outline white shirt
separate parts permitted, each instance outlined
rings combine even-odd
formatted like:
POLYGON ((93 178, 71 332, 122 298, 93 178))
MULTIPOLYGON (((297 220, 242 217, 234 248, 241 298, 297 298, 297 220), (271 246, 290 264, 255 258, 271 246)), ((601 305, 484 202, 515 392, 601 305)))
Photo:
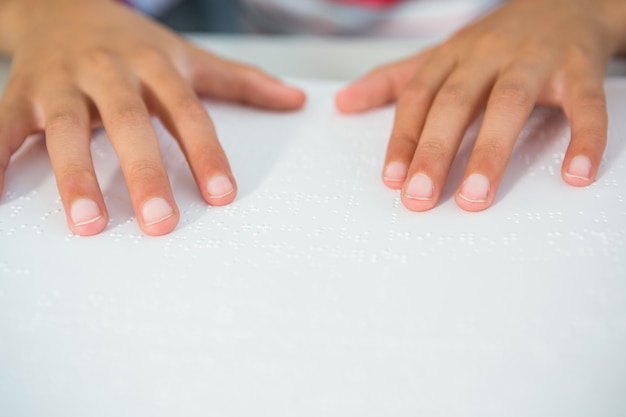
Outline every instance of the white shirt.
POLYGON ((320 0, 240 0, 250 30, 258 32, 304 33, 320 35, 361 35, 384 36, 441 36, 453 32, 497 5, 502 0, 405 0, 388 7, 370 7, 342 4, 338 1, 320 0))
MULTIPOLYGON (((342 4, 342 0, 224 0, 236 3, 244 21, 244 27, 247 31, 255 33, 282 33, 328 35, 360 35, 383 36, 442 36, 453 32, 497 5, 503 0, 397 0, 387 7, 375 7, 364 5, 356 5, 354 0, 342 4)), ((171 6, 183 0, 125 0, 148 14, 159 14, 171 6)))

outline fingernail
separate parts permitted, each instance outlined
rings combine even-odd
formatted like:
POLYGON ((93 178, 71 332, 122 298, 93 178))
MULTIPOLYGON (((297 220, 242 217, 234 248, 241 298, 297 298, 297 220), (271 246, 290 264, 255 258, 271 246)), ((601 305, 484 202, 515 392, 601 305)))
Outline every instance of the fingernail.
POLYGON ((589 180, 591 176, 591 163, 590 159, 585 156, 575 156, 571 161, 567 171, 566 175, 570 177, 585 180, 589 180))
POLYGON ((70 211, 70 216, 75 227, 87 225, 95 222, 103 217, 99 207, 94 201, 84 198, 80 198, 73 202, 70 211))
POLYGON ((469 202, 474 203, 482 203, 486 202, 490 189, 490 183, 485 175, 474 173, 467 177, 463 185, 459 196, 469 202))
POLYGON ((385 180, 392 182, 400 182, 405 180, 408 171, 408 167, 404 163, 398 162, 390 162, 386 167, 383 176, 385 180))
POLYGON ((161 222, 174 215, 174 211, 168 202, 162 198, 153 198, 146 202, 143 206, 142 211, 143 220, 146 226, 150 226, 161 222))
POLYGON ((411 199, 416 200, 420 200, 425 201, 432 200, 434 191, 433 183, 429 176, 422 173, 418 173, 412 177, 405 191, 405 197, 411 199))
POLYGON ((233 192, 234 188, 232 183, 228 177, 220 174, 221 175, 217 175, 210 179, 207 185, 207 192, 211 198, 220 198, 225 196, 233 192))

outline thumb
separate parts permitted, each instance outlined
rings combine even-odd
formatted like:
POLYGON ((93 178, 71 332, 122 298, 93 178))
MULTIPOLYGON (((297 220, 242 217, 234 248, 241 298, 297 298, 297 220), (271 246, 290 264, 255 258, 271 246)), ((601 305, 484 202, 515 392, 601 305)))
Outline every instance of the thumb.
POLYGON ((339 110, 344 113, 354 113, 364 111, 384 105, 396 100, 401 92, 409 81, 427 59, 430 54, 429 49, 413 57, 379 67, 362 78, 357 80, 338 92, 335 98, 336 105, 339 110))
POLYGON ((301 90, 287 85, 255 67, 221 58, 195 46, 191 51, 191 83, 193 88, 198 94, 252 105, 263 108, 275 110, 294 110, 302 107, 305 101, 305 94, 301 90))

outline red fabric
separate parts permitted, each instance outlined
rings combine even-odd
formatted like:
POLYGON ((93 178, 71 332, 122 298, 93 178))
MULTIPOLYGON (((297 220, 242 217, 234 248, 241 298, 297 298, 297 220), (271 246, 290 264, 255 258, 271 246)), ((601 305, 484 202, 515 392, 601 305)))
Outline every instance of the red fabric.
POLYGON ((403 0, 332 0, 336 3, 350 4, 351 5, 368 7, 379 8, 384 8, 392 6, 398 4, 403 0))

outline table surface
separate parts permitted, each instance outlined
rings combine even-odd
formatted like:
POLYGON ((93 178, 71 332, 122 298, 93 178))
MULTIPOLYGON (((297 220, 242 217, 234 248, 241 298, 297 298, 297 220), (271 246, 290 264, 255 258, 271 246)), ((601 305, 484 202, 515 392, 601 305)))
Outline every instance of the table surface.
MULTIPOLYGON (((494 207, 482 213, 466 213, 455 206, 449 185, 439 206, 427 213, 411 213, 402 207, 397 193, 380 184, 380 169, 394 108, 390 106, 348 118, 337 113, 331 100, 338 87, 385 61, 399 58, 428 45, 429 41, 191 36, 192 40, 219 53, 258 65, 302 87, 309 94, 306 108, 296 113, 272 113, 210 100, 205 101, 238 179, 240 194, 232 206, 207 208, 199 197, 180 151, 157 120, 155 126, 183 219, 173 234, 157 238, 144 237, 136 226, 115 156, 104 131, 95 131, 91 150, 112 220, 102 235, 82 239, 68 233, 43 141, 33 137, 12 161, 0 205, 0 416, 60 415, 175 415, 307 415, 584 416, 626 416, 626 151, 626 72, 623 62, 612 62, 606 82, 610 116, 609 143, 597 183, 581 190, 564 185, 560 178, 560 165, 570 132, 566 118, 557 109, 537 108, 522 132, 494 207)), ((452 184, 460 178, 477 125, 470 127, 451 174, 452 184)), ((0 79, 5 81, 9 63, 0 63, 0 79)))

